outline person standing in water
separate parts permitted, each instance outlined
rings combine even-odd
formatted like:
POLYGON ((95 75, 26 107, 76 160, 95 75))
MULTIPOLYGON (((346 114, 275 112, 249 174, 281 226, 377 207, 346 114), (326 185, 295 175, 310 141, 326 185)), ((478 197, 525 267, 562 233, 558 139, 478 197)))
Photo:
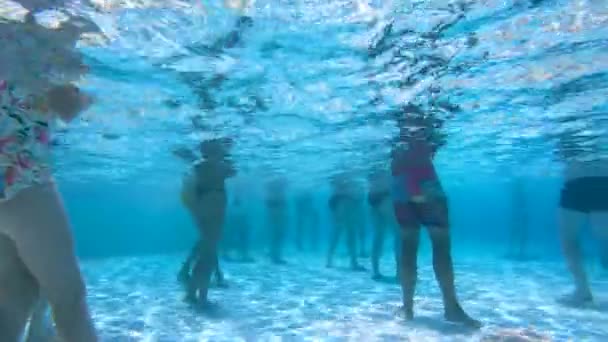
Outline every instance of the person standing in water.
MULTIPOLYGON (((191 87, 196 96, 199 98, 199 109, 212 111, 215 106, 211 98, 209 91, 211 89, 218 89, 226 78, 223 74, 215 75, 209 82, 204 82, 204 78, 200 73, 180 73, 179 75, 182 80, 191 87)), ((200 51, 212 51, 215 53, 222 53, 226 49, 233 48, 242 42, 242 35, 245 30, 253 25, 253 20, 248 16, 241 13, 238 18, 235 24, 235 28, 225 36, 217 40, 210 46, 198 46, 200 45, 186 46, 191 53, 195 54, 200 51)), ((183 264, 178 275, 178 280, 185 284, 191 283, 191 276, 190 275, 193 263, 199 259, 199 252, 201 249, 202 241, 198 241, 193 247, 186 260, 183 264)), ((188 148, 178 148, 173 153, 178 157, 186 161, 195 161, 196 155, 188 148)), ((226 285, 219 263, 219 259, 216 260, 215 273, 217 285, 224 288, 226 285)), ((202 116, 198 115, 192 117, 193 129, 203 131, 207 129, 204 124, 202 116)), ((169 107, 179 106, 180 100, 168 100, 169 107)), ((182 201, 186 207, 188 207, 187 200, 184 196, 187 192, 182 192, 182 201)), ((239 4, 241 12, 247 5, 246 1, 239 4)))
POLYGON ((267 209, 267 224, 269 225, 270 251, 269 255, 272 263, 279 264, 285 264, 286 262, 283 258, 283 246, 287 221, 288 212, 287 212, 286 189, 286 180, 281 175, 273 179, 268 183, 265 196, 267 209))
MULTIPOLYGON (((58 119, 69 123, 94 102, 75 83, 88 71, 75 47, 80 35, 85 32, 101 32, 95 24, 81 17, 68 17, 59 30, 48 29, 38 24, 33 13, 29 12, 22 22, 0 22, 0 37, 9 34, 14 38, 3 41, 0 58, 0 341, 18 341, 23 335, 27 322, 36 306, 45 309, 47 300, 54 314, 58 336, 65 342, 93 342, 98 340, 86 301, 86 287, 77 261, 69 220, 52 175, 51 160, 51 133, 54 121, 58 119), (26 39, 36 44, 18 44, 26 39)), ((26 10, 35 11, 41 8, 29 8, 25 2, 26 10)))
POLYGON ((367 248, 367 239, 368 227, 366 223, 364 212, 365 212, 365 206, 364 201, 357 201, 357 207, 353 207, 352 214, 359 217, 352 218, 360 223, 356 227, 357 240, 356 244, 358 248, 358 254, 360 258, 366 258, 369 256, 367 248))
POLYGON ((574 279, 575 288, 573 292, 558 300, 563 304, 573 306, 581 306, 593 302, 593 296, 583 264, 581 248, 579 239, 580 231, 587 220, 590 224, 593 232, 600 244, 600 259, 605 268, 608 263, 608 257, 606 248, 608 247, 608 159, 597 158, 589 161, 582 161, 582 154, 577 152, 578 146, 572 145, 576 142, 563 137, 560 143, 561 156, 565 163, 564 170, 565 183, 562 188, 559 205, 559 227, 562 247, 568 268, 574 279))
POLYGON ((424 113, 418 106, 407 104, 396 114, 399 131, 398 143, 392 151, 392 196, 395 215, 401 228, 402 245, 401 250, 401 269, 400 273, 403 296, 404 312, 406 319, 412 319, 414 315, 414 297, 417 278, 417 258, 421 225, 425 226, 429 233, 432 245, 433 267, 443 298, 445 320, 460 323, 473 327, 480 327, 480 322, 467 315, 459 303, 456 293, 453 266, 451 253, 450 228, 447 199, 433 164, 434 155, 445 142, 438 132, 441 122, 424 113))
MULTIPOLYGON (((387 231, 390 233, 394 230, 394 216, 390 192, 390 173, 385 171, 376 169, 370 174, 369 179, 368 201, 371 211, 373 230, 373 242, 371 255, 372 273, 372 279, 377 280, 381 280, 384 278, 380 271, 379 262, 383 251, 384 241, 387 231)), ((395 247, 395 260, 398 261, 395 247)), ((394 247, 397 246, 395 241, 394 247)))
POLYGON ((225 183, 227 179, 235 175, 236 171, 232 163, 228 158, 228 151, 232 142, 228 139, 211 139, 201 143, 201 153, 204 160, 194 165, 192 171, 184 180, 182 188, 182 197, 185 204, 195 222, 201 236, 201 240, 197 245, 191 256, 180 273, 189 271, 189 263, 194 262, 192 274, 185 277, 187 290, 186 299, 189 303, 206 307, 210 304, 208 297, 208 291, 211 278, 214 271, 218 272, 218 249, 224 223, 227 198, 225 183))
POLYGON ((341 236, 345 231, 347 242, 347 248, 350 260, 350 266, 352 270, 364 272, 365 268, 359 264, 357 256, 357 225, 362 223, 356 220, 355 213, 352 212, 357 205, 358 200, 356 194, 357 185, 345 174, 340 174, 332 178, 332 193, 329 200, 329 206, 331 213, 333 224, 333 228, 329 243, 326 265, 329 268, 333 267, 333 258, 341 236))

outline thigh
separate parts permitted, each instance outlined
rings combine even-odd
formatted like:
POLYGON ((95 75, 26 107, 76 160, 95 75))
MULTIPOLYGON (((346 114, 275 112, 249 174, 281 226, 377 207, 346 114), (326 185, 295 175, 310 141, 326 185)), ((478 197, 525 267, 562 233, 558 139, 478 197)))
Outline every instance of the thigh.
POLYGON ((206 242, 219 243, 223 236, 223 220, 215 215, 205 216, 200 215, 196 217, 196 224, 199 229, 201 240, 199 241, 206 242))
POLYGON ((380 233, 384 230, 385 226, 385 224, 382 213, 379 207, 372 207, 371 210, 371 216, 374 230, 376 233, 380 233))
POLYGON ((420 219, 420 223, 430 229, 443 229, 447 230, 450 226, 448 204, 446 197, 436 197, 427 199, 423 202, 414 204, 417 215, 420 219))
POLYGON ((577 238, 580 231, 583 225, 587 221, 588 215, 582 212, 563 208, 561 208, 559 212, 559 229, 561 237, 569 239, 577 238))
POLYGON ((36 281, 19 258, 14 242, 5 235, 0 234, 0 341, 4 338, 9 339, 5 334, 13 335, 18 333, 24 329, 28 318, 38 298, 38 285, 36 281))
POLYGON ((603 241, 608 241, 608 211, 604 211, 602 212, 594 212, 590 213, 589 217, 593 233, 597 238, 603 241))
POLYGON ((402 236, 405 232, 412 230, 416 230, 420 228, 420 221, 415 207, 413 203, 409 202, 394 202, 393 204, 395 216, 398 223, 401 229, 402 236))
POLYGON ((11 237, 15 243, 20 258, 38 282, 44 295, 52 302, 58 298, 66 294, 72 295, 74 290, 80 291, 83 287, 69 224, 63 205, 54 185, 46 185, 33 187, 23 191, 10 201, 12 215, 16 224, 14 230, 10 232, 11 237))

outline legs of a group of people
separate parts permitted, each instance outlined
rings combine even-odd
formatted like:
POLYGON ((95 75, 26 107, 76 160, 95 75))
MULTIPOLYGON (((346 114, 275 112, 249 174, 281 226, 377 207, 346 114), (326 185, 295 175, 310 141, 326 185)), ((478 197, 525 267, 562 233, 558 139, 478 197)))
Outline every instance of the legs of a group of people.
MULTIPOLYGON (((421 227, 426 227, 430 238, 432 249, 433 269, 442 294, 446 320, 478 326, 479 322, 468 316, 462 308, 456 294, 451 248, 450 226, 448 216, 448 206, 446 197, 428 197, 421 201, 393 202, 396 218, 401 230, 397 234, 399 241, 398 247, 397 268, 398 277, 402 286, 405 317, 411 319, 414 315, 414 298, 417 279, 417 259, 421 227)), ((578 235, 587 218, 603 248, 607 245, 608 237, 607 228, 608 214, 600 212, 589 213, 563 208, 560 211, 560 221, 562 244, 569 270, 574 276, 576 289, 571 300, 579 302, 591 301, 592 297, 587 278, 584 271, 578 235)), ((354 216, 347 200, 341 200, 333 210, 334 225, 331 235, 327 263, 330 268, 333 263, 333 255, 343 234, 346 234, 350 266, 354 269, 360 268, 357 258, 357 228, 360 223, 352 219, 354 216)), ((218 270, 217 261, 217 238, 201 242, 200 247, 195 249, 192 254, 196 252, 200 254, 192 278, 202 281, 198 289, 202 291, 208 288, 208 280, 213 270, 218 270)), ((379 262, 383 247, 383 241, 390 226, 386 213, 378 211, 373 214, 374 237, 372 249, 372 270, 375 277, 381 277, 379 262)), ((270 208, 270 216, 273 221, 270 228, 270 256, 272 261, 282 260, 281 249, 285 229, 284 208, 270 208)), ((206 292, 200 294, 200 298, 206 298, 206 292)))
POLYGON ((283 258, 283 244, 285 236, 286 216, 286 207, 283 202, 279 203, 275 203, 268 206, 270 237, 270 241, 269 256, 272 263, 279 264, 285 264, 286 262, 283 258))

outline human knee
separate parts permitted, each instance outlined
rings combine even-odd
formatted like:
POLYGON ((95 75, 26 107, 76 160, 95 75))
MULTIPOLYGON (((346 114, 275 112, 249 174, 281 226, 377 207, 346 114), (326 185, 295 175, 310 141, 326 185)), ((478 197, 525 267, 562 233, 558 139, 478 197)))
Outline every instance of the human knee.
MULTIPOLYGON (((419 227, 411 226, 402 227, 400 232, 400 236, 402 248, 405 252, 405 248, 402 247, 405 246, 417 245, 419 241, 420 231, 419 227)), ((408 249, 412 249, 410 248, 408 247, 408 249)))

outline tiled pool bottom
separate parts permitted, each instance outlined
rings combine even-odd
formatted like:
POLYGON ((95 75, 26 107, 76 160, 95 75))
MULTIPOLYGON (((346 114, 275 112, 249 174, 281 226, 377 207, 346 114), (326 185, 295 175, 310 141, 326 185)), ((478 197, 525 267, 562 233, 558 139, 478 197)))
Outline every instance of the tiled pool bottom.
POLYGON ((83 266, 87 279, 91 307, 103 341, 275 341, 279 340, 296 341, 469 341, 492 340, 489 336, 508 331, 530 329, 555 341, 608 341, 608 278, 596 271, 592 280, 598 303, 594 308, 574 309, 557 305, 555 298, 570 289, 569 278, 561 264, 534 262, 518 263, 501 260, 456 264, 459 295, 466 310, 473 316, 483 321, 484 327, 478 331, 471 331, 443 322, 441 300, 429 260, 420 260, 415 321, 406 322, 396 313, 400 303, 400 290, 394 282, 379 283, 372 281, 368 273, 354 273, 344 269, 325 269, 321 258, 292 259, 288 265, 276 266, 260 260, 253 264, 223 263, 230 287, 226 289, 212 289, 210 297, 221 305, 218 312, 210 317, 190 309, 182 300, 183 290, 176 280, 176 273, 182 261, 182 256, 154 256, 155 257, 119 258, 85 262, 83 266))

